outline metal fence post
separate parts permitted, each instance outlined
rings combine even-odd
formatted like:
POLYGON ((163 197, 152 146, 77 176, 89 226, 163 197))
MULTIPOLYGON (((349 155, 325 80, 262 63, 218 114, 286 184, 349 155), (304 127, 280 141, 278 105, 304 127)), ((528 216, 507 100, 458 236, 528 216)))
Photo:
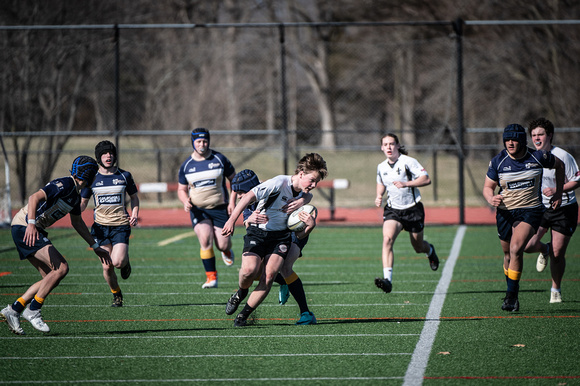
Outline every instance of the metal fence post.
POLYGON ((458 153, 458 174, 459 196, 459 225, 465 225, 465 210, 464 165, 464 141, 463 137, 464 133, 464 120, 463 111, 464 107, 463 102, 463 78, 462 45, 462 31, 464 22, 460 17, 452 24, 456 34, 457 85, 457 120, 458 153))

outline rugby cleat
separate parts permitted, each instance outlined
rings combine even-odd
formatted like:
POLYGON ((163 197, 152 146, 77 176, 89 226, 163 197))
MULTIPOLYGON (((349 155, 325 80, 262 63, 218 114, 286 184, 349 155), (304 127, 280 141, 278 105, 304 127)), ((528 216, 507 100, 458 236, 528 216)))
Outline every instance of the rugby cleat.
POLYGON ((313 313, 309 311, 305 311, 307 312, 303 312, 300 316, 300 318, 296 323, 296 325, 306 325, 317 324, 317 321, 313 313))
POLYGON ((32 311, 27 307, 22 313, 22 317, 29 321, 34 328, 42 332, 49 332, 50 330, 49 326, 45 323, 42 317, 40 309, 32 311))
POLYGON ((221 252, 221 254, 222 258, 226 266, 232 266, 234 263, 235 258, 234 253, 232 249, 231 249, 225 253, 223 252, 221 252))
POLYGON ((124 280, 128 279, 131 274, 131 266, 130 262, 126 262, 128 263, 122 268, 121 269, 121 276, 124 280))
POLYGON ((541 251, 538 256, 536 266, 537 271, 540 272, 544 271, 548 264, 549 256, 551 247, 551 243, 547 243, 548 252, 544 255, 541 251))
POLYGON ((432 244, 430 244, 431 252, 428 256, 430 267, 433 271, 436 271, 438 269, 439 265, 439 260, 434 247, 432 244))
POLYGON ((122 294, 114 294, 114 299, 112 304, 111 307, 122 307, 123 305, 123 298, 122 294))
POLYGON ((247 326, 247 319, 243 317, 243 315, 242 314, 238 314, 234 321, 234 327, 243 327, 247 326))
POLYGON ((376 278, 375 279, 375 284, 378 288, 382 289, 385 293, 390 293, 392 290, 392 282, 387 279, 383 279, 378 277, 376 278))
POLYGON ((225 311, 227 315, 232 315, 238 308, 242 299, 239 296, 238 292, 236 291, 229 299, 226 305, 226 307, 225 311))
POLYGON ((514 312, 519 310, 519 302, 517 294, 510 292, 509 291, 503 301, 502 307, 502 310, 510 312, 514 312))
POLYGON ((562 301, 562 297, 561 292, 551 292, 551 296, 550 303, 561 303, 562 301))
POLYGON ((212 288, 218 288, 218 283, 217 278, 215 279, 207 279, 207 280, 202 286, 203 289, 212 288))
POLYGON ((289 290, 289 288, 287 284, 282 284, 284 285, 280 285, 279 290, 279 304, 282 305, 286 304, 288 300, 290 295, 289 290))
POLYGON ((11 331, 18 335, 25 335, 24 331, 20 325, 20 315, 18 312, 14 311, 11 305, 10 305, 1 310, 0 313, 5 319, 11 331))

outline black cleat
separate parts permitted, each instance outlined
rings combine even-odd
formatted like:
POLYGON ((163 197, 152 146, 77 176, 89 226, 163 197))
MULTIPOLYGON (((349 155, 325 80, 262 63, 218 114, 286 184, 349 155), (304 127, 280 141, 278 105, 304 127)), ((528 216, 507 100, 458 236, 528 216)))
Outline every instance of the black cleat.
POLYGON ((503 301, 502 307, 502 310, 510 312, 515 312, 519 310, 519 302, 517 294, 510 292, 509 291, 503 301))
POLYGON ((431 243, 430 246, 432 251, 430 255, 428 257, 430 265, 430 268, 434 271, 436 271, 438 269, 439 265, 439 260, 434 247, 431 243))
POLYGON ((385 293, 390 293, 392 290, 392 282, 387 279, 383 279, 378 277, 376 278, 375 279, 375 284, 378 288, 382 289, 385 293))
POLYGON ((113 302, 111 306, 114 307, 122 307, 123 305, 123 298, 122 294, 114 294, 114 298, 113 302))
POLYGON ((231 315, 236 312, 239 306, 242 299, 239 296, 238 292, 236 291, 229 299, 226 305, 225 311, 227 315, 231 315))
POLYGON ((131 274, 131 266, 129 262, 122 268, 121 269, 121 278, 125 280, 129 278, 131 274))
POLYGON ((247 324, 247 319, 241 314, 240 314, 235 318, 234 323, 234 327, 245 327, 247 324))

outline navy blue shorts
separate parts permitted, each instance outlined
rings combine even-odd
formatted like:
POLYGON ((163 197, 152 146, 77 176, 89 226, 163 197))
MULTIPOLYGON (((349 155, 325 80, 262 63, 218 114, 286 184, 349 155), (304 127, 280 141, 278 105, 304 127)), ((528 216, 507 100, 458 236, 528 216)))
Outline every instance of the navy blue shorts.
POLYGON ((546 210, 540 225, 544 228, 550 228, 553 230, 566 236, 572 236, 576 229, 578 221, 578 214, 579 208, 577 203, 573 203, 573 204, 562 206, 554 210, 550 208, 546 210))
POLYGON ((511 241, 512 229, 516 222, 524 222, 533 227, 534 231, 538 231, 545 209, 542 205, 541 207, 533 208, 515 209, 511 210, 497 209, 496 214, 497 229, 500 240, 505 241, 511 241))
POLYGON ((266 231, 254 226, 247 227, 247 232, 244 238, 244 247, 243 252, 249 252, 259 255, 262 259, 271 254, 276 254, 286 259, 288 253, 292 242, 291 231, 266 231))
POLYGON ((394 220, 402 224, 404 231, 415 233, 420 233, 424 228, 425 213, 423 204, 419 202, 412 207, 400 210, 385 206, 383 216, 383 221, 394 220))
POLYGON ((205 209, 195 206, 194 205, 190 211, 190 217, 193 228, 200 222, 207 219, 211 220, 214 226, 219 228, 223 228, 229 217, 227 210, 227 205, 224 204, 219 206, 212 209, 205 209))
POLYGON ((27 226, 15 225, 11 227, 12 238, 15 244, 21 260, 25 260, 33 255, 38 251, 48 245, 52 245, 52 242, 47 238, 48 234, 43 230, 37 227, 37 229, 40 234, 40 238, 35 242, 34 246, 29 246, 23 241, 26 229, 27 226))
POLYGON ((309 237, 309 235, 301 239, 298 239, 295 234, 295 232, 292 232, 292 243, 296 244, 299 247, 300 251, 299 257, 302 257, 302 251, 306 244, 307 244, 309 237))
POLYGON ((96 223, 94 223, 91 230, 91 234, 95 240, 100 246, 109 244, 114 245, 121 243, 125 244, 129 244, 129 240, 131 233, 131 229, 130 225, 114 226, 107 226, 96 223))

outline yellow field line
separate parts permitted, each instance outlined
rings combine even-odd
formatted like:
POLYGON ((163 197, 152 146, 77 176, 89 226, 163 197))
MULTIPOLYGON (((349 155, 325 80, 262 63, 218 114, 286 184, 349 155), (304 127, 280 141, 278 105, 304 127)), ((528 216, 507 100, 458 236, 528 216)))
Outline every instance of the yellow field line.
POLYGON ((195 231, 191 231, 181 234, 177 235, 173 237, 158 242, 158 246, 165 246, 172 243, 176 242, 185 238, 195 236, 195 231))

